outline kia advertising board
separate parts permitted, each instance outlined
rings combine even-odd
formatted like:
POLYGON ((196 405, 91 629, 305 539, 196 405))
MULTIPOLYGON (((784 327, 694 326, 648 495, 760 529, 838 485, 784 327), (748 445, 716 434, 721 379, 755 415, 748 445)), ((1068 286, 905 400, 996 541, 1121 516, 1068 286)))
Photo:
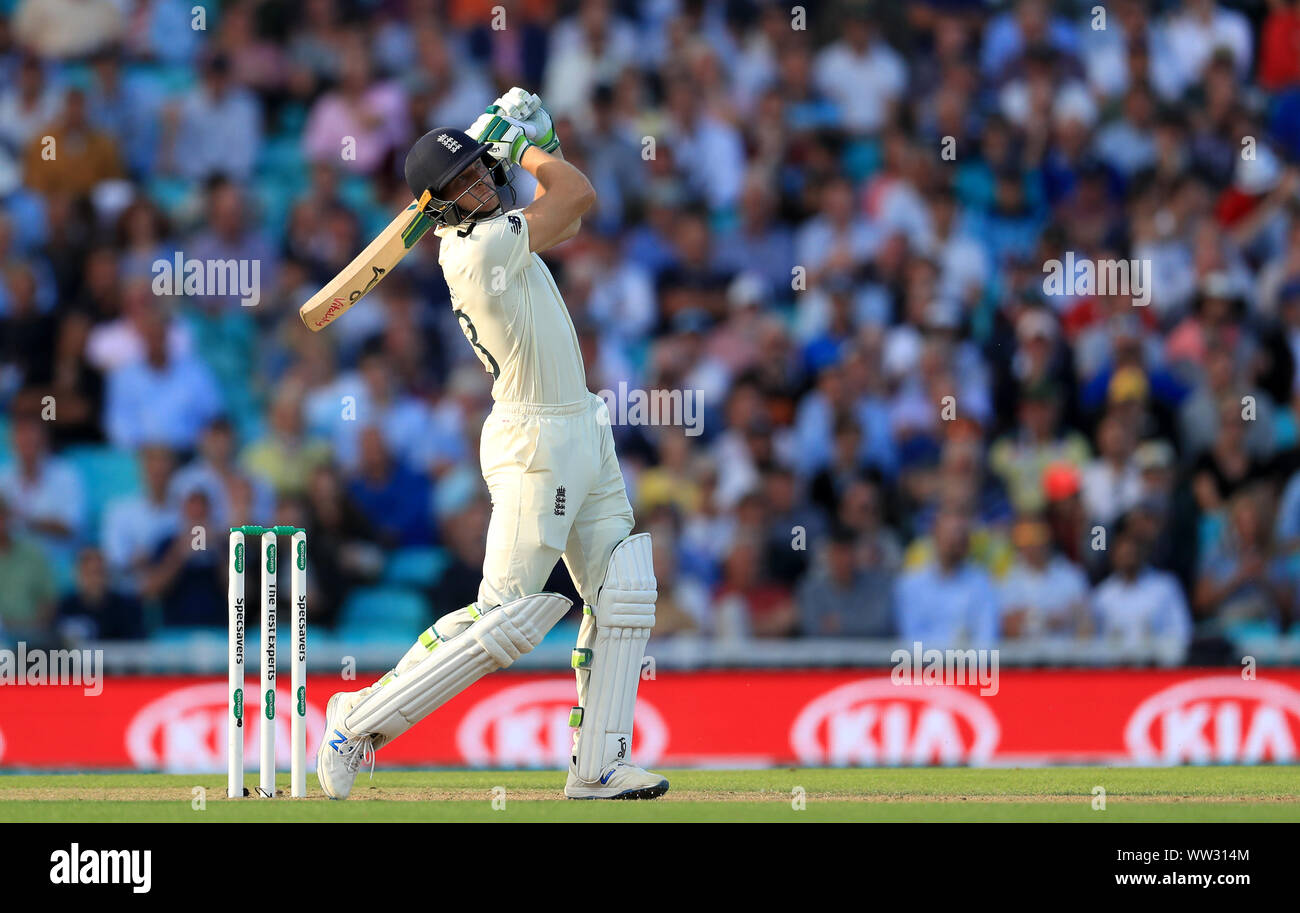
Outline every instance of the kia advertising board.
MULTIPOLYGON (((996 694, 981 694, 979 686, 895 685, 886 670, 664 672, 641 684, 635 737, 638 758, 650 766, 805 766, 1012 765, 1083 763, 1149 764, 1295 762, 1300 741, 1300 670, 1266 671, 1253 681, 1219 670, 1137 671, 1003 670, 996 694)), ((5 689, 0 707, 0 766, 7 769, 114 768, 193 772, 218 772, 224 766, 225 683, 168 677, 109 678, 95 697, 76 687, 26 686, 5 689)), ((569 753, 573 677, 560 674, 502 674, 477 683, 383 751, 385 766, 562 767, 569 753)), ((308 684, 308 739, 313 750, 322 733, 324 703, 341 684, 335 677, 312 676, 308 684)), ((257 757, 257 726, 247 726, 245 757, 257 757)), ((288 753, 288 718, 279 728, 280 750, 288 753)))

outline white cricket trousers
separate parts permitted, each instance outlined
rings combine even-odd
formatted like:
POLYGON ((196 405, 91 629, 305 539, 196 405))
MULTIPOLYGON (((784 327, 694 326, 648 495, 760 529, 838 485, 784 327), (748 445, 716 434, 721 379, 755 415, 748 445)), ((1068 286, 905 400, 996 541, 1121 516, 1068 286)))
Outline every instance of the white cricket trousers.
POLYGON ((607 406, 601 398, 590 392, 585 400, 563 405, 496 403, 485 421, 480 442, 480 464, 492 501, 482 578, 476 606, 481 611, 542 591, 558 559, 562 557, 583 601, 593 606, 614 546, 632 532, 633 515, 616 455, 607 406))

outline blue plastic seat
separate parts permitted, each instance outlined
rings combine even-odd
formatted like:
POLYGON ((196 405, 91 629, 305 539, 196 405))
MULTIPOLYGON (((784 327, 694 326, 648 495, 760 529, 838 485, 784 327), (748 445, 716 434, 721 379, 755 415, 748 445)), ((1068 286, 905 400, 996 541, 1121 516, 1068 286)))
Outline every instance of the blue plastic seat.
POLYGON ((72 593, 76 587, 76 556, 70 552, 61 549, 43 552, 54 580, 56 591, 60 596, 72 593))
POLYGON ((1226 627, 1224 634, 1230 641, 1237 642, 1259 640, 1277 640, 1282 636, 1275 623, 1258 620, 1243 620, 1232 623, 1226 627))
POLYGON ((353 211, 362 212, 372 209, 376 205, 371 180, 355 175, 345 175, 339 180, 338 191, 339 197, 345 205, 349 206, 353 211))
POLYGON ((193 189, 191 183, 184 178, 160 175, 149 178, 146 185, 146 190, 148 197, 167 213, 176 213, 184 206, 193 189))
POLYGON ((404 645, 409 645, 416 637, 408 631, 400 635, 397 629, 384 625, 367 625, 341 626, 335 631, 341 643, 351 647, 370 644, 383 644, 393 648, 390 652, 399 653, 404 645))
POLYGON ((83 445, 70 448, 62 455, 73 467, 80 477, 86 502, 86 519, 87 529, 98 530, 100 518, 106 505, 114 499, 138 493, 142 488, 137 458, 130 452, 101 445, 83 445))
POLYGON ((430 588, 436 584, 450 562, 450 558, 444 550, 434 547, 412 547, 399 550, 391 556, 385 569, 384 582, 389 585, 401 587, 430 588))
POLYGON ((259 152, 257 173, 287 178, 291 180, 298 179, 308 171, 308 164, 303 152, 300 137, 288 135, 275 135, 263 141, 259 152))
POLYGON ((425 599, 415 590, 390 586, 379 586, 355 590, 347 597, 341 610, 339 637, 352 640, 413 639, 432 622, 432 613, 425 599))
POLYGON ((283 230, 288 220, 288 216, 293 204, 297 189, 284 180, 274 177, 261 177, 254 182, 252 191, 262 214, 262 224, 276 230, 283 230))

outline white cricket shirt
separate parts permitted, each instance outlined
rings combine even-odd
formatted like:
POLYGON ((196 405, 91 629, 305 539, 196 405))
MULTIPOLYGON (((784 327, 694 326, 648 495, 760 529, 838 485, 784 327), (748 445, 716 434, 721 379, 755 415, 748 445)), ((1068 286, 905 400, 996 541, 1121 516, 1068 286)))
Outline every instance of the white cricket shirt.
POLYGON ((463 227, 439 227, 435 232, 441 240, 439 259, 450 291, 452 306, 465 335, 494 381, 492 395, 496 402, 558 405, 578 402, 588 395, 585 372, 576 331, 554 280, 540 256, 529 251, 529 226, 521 211, 517 210, 475 223, 471 232, 462 236, 463 227))

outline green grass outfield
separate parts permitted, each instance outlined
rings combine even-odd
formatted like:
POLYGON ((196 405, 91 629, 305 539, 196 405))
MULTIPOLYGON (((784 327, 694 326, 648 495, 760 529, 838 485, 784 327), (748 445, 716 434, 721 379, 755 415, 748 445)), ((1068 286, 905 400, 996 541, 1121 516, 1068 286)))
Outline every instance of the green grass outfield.
MULTIPOLYGON (((1169 769, 1088 767, 1017 769, 883 769, 667 770, 673 788, 662 800, 635 802, 577 802, 562 799, 563 772, 377 771, 372 782, 363 771, 348 802, 325 800, 313 776, 308 780, 308 799, 226 799, 221 775, 104 774, 0 775, 0 822, 344 822, 547 822, 551 821, 868 822, 1219 822, 1300 821, 1300 767, 1186 767, 1169 769), (1100 785, 1106 792, 1106 810, 1093 810, 1093 790, 1100 785), (794 808, 800 790, 804 808, 794 808)), ((278 788, 288 790, 288 774, 280 775, 278 788)), ((245 780, 253 788, 255 774, 245 780)))

